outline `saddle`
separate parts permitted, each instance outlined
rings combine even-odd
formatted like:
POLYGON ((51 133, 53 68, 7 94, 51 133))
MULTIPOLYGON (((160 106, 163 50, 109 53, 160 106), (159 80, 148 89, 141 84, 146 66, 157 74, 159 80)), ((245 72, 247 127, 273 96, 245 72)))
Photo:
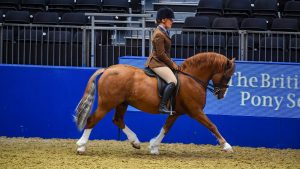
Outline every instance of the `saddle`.
MULTIPOLYGON (((159 97, 162 97, 163 95, 164 90, 167 84, 167 82, 160 77, 153 71, 150 68, 146 67, 143 69, 145 74, 150 77, 156 77, 158 82, 157 84, 158 86, 158 91, 159 97)), ((175 76, 177 80, 177 84, 176 88, 171 97, 169 103, 169 108, 170 110, 174 110, 175 108, 175 104, 176 102, 175 97, 178 93, 180 85, 180 82, 178 78, 178 74, 176 71, 175 76)))

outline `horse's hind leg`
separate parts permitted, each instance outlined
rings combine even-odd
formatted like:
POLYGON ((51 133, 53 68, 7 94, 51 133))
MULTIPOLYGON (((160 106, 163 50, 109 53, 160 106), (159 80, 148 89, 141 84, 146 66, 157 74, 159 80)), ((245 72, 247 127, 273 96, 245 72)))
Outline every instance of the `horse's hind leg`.
POLYGON ((126 104, 121 104, 116 107, 116 111, 113 119, 113 123, 121 129, 126 135, 131 144, 134 148, 140 149, 140 142, 136 135, 124 122, 124 116, 126 112, 128 105, 126 104))
POLYGON ((103 106, 98 106, 95 112, 88 118, 86 126, 81 138, 76 143, 78 147, 77 149, 77 153, 82 154, 86 149, 85 145, 87 144, 89 137, 93 127, 108 113, 110 109, 103 106))

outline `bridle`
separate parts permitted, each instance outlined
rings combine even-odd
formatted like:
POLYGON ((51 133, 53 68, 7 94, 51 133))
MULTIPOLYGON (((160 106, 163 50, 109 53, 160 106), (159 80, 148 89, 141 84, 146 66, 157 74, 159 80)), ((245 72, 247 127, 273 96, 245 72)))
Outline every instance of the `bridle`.
POLYGON ((231 77, 227 77, 225 74, 225 73, 228 68, 228 66, 227 65, 229 65, 229 60, 227 60, 227 64, 224 71, 224 72, 221 79, 219 83, 213 84, 208 83, 207 87, 206 85, 205 87, 205 82, 200 79, 197 78, 187 73, 180 70, 176 70, 179 72, 191 78, 199 84, 203 86, 203 87, 207 89, 212 93, 214 94, 212 95, 218 95, 220 91, 224 88, 228 88, 230 86, 226 83, 228 83, 231 77))

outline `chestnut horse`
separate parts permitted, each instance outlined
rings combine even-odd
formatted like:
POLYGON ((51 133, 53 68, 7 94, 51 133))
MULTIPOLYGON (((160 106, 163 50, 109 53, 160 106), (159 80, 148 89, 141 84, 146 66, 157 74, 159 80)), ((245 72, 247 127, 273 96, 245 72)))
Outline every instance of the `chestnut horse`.
MULTIPOLYGON (((146 75, 143 70, 132 66, 119 64, 120 65, 114 65, 106 69, 98 69, 91 77, 88 82, 84 95, 76 109, 76 113, 75 120, 77 127, 81 130, 85 127, 82 137, 77 142, 77 153, 84 153, 85 147, 92 129, 111 109, 115 108, 115 112, 113 122, 116 125, 127 135, 128 139, 134 148, 140 148, 140 141, 136 135, 124 122, 124 117, 128 104, 144 112, 155 114, 159 114, 158 109, 160 98, 158 94, 157 83, 157 79, 146 75), (95 78, 102 75, 97 82, 98 86, 98 106, 95 112, 90 116, 90 112, 94 99, 96 85, 95 78)), ((206 102, 206 91, 209 86, 209 81, 212 80, 213 84, 213 93, 219 99, 223 98, 227 90, 229 81, 235 70, 235 66, 234 59, 230 60, 223 55, 211 52, 197 54, 187 59, 180 66, 179 76, 180 86, 179 90, 175 98, 176 102, 175 115, 169 115, 158 136, 151 139, 149 147, 152 154, 159 154, 159 146, 163 138, 168 132, 177 118, 181 115, 186 114, 199 122, 211 131, 215 136, 224 151, 233 151, 229 143, 225 140, 216 127, 203 112, 206 102)))

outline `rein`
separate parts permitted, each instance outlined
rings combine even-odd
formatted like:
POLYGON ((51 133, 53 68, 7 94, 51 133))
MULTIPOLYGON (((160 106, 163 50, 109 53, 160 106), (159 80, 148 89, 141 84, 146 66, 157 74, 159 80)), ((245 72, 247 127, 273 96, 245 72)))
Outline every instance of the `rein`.
POLYGON ((204 82, 201 80, 187 73, 180 70, 176 70, 181 73, 182 73, 182 74, 187 76, 191 78, 204 87, 214 94, 215 94, 216 90, 215 92, 214 86, 215 85, 213 85, 209 83, 208 82, 208 86, 205 86, 205 82, 204 82))

